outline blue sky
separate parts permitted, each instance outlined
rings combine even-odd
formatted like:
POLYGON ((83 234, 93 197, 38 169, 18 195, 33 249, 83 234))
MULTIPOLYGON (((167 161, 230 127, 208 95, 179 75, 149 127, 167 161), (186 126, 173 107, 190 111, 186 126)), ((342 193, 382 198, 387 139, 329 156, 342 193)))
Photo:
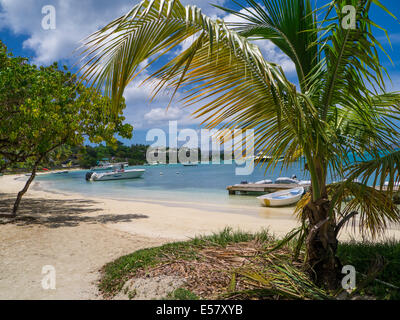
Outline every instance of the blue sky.
MULTIPOLYGON (((15 55, 25 56, 38 65, 47 65, 57 61, 72 68, 77 61, 77 56, 72 53, 79 45, 79 41, 102 26, 128 11, 139 0, 0 0, 0 38, 15 55), (53 5, 56 9, 56 30, 43 30, 41 23, 43 18, 42 9, 46 5, 53 5)), ((151 88, 146 86, 138 87, 139 80, 128 88, 125 95, 127 103, 125 114, 127 121, 135 127, 133 141, 123 141, 127 143, 145 143, 146 132, 151 128, 163 128, 167 125, 169 120, 177 120, 180 128, 199 128, 199 121, 190 118, 190 110, 182 109, 178 102, 174 103, 167 113, 166 108, 169 101, 168 95, 162 96, 150 104, 149 99, 151 88)), ((388 89, 400 91, 400 23, 376 7, 371 13, 373 20, 388 30, 392 43, 391 49, 383 32, 377 30, 376 37, 383 41, 384 47, 392 57, 394 65, 387 59, 383 60, 393 81, 392 85, 388 83, 388 89)), ((281 53, 269 42, 257 42, 267 60, 281 64, 291 80, 295 81, 295 74, 293 65, 288 58, 281 53)), ((186 4, 195 4, 202 8, 209 16, 232 20, 225 13, 211 6, 210 3, 231 7, 235 7, 231 0, 181 0, 186 4)), ((400 0, 395 0, 381 0, 393 14, 400 18, 400 0)), ((317 4, 323 4, 327 1, 319 0, 317 4)))

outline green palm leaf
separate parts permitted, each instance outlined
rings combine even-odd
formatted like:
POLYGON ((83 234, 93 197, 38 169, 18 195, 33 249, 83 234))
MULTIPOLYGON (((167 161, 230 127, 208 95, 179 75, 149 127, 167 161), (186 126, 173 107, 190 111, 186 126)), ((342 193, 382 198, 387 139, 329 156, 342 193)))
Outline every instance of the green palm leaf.
POLYGON ((138 66, 149 58, 152 64, 164 54, 171 51, 184 41, 193 36, 197 39, 192 46, 158 71, 151 78, 160 77, 156 93, 167 84, 177 87, 204 84, 193 91, 191 96, 187 96, 189 102, 201 98, 196 95, 213 76, 220 76, 220 82, 216 81, 213 90, 209 90, 215 96, 219 94, 223 95, 216 97, 211 105, 219 107, 233 105, 237 106, 245 100, 244 91, 253 85, 255 99, 248 102, 248 106, 266 102, 276 108, 281 90, 289 90, 287 81, 278 67, 264 60, 258 48, 236 33, 230 30, 220 21, 215 21, 204 15, 199 8, 192 6, 183 7, 179 1, 144 1, 136 6, 126 15, 113 22, 87 39, 85 44, 83 74, 82 78, 94 83, 98 88, 104 88, 106 93, 112 97, 115 104, 121 99, 125 88, 141 71, 138 66), (221 94, 238 89, 228 96, 221 94))
POLYGON ((399 184, 400 180, 400 151, 394 151, 380 157, 375 158, 368 161, 357 162, 349 167, 349 175, 350 179, 361 179, 362 183, 367 183, 372 180, 372 186, 374 187, 378 186, 380 190, 385 190, 391 195, 394 193, 396 184, 399 184), (387 182, 387 185, 384 183, 387 182))

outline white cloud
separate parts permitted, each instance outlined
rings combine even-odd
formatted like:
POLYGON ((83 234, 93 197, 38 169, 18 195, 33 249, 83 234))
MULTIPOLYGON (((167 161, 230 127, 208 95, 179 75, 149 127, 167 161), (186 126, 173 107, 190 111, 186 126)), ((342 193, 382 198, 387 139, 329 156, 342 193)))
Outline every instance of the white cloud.
POLYGON ((124 94, 127 106, 125 111, 125 115, 128 120, 134 127, 138 129, 158 127, 168 125, 168 121, 178 121, 180 125, 191 125, 200 123, 191 116, 191 112, 193 108, 185 108, 180 101, 181 97, 180 92, 177 92, 171 102, 172 92, 167 90, 162 91, 152 100, 153 96, 154 84, 142 81, 148 76, 147 72, 144 72, 127 87, 124 94))
MULTIPOLYGON (((34 51, 33 62, 40 65, 48 65, 55 61, 64 61, 70 64, 77 62, 77 56, 73 56, 73 52, 79 45, 79 41, 91 34, 114 19, 129 11, 139 0, 133 0, 16 0, 0 0, 0 29, 8 29, 17 34, 27 35, 27 39, 23 44, 24 48, 34 51), (42 25, 42 8, 46 5, 53 5, 56 10, 56 30, 43 30, 42 25)), ((185 108, 177 101, 181 98, 179 92, 167 112, 166 109, 170 102, 170 92, 158 96, 154 101, 150 103, 153 86, 148 83, 139 86, 148 75, 146 71, 132 82, 126 90, 125 95, 127 106, 125 113, 128 122, 132 123, 135 128, 147 128, 173 120, 179 120, 182 125, 190 125, 199 123, 199 120, 194 120, 189 114, 197 107, 185 108)), ((228 0, 182 0, 183 4, 194 4, 202 8, 204 13, 215 18, 218 14, 224 14, 219 9, 212 7, 210 3, 221 5, 226 5, 228 0)), ((290 69, 290 64, 274 47, 261 42, 261 49, 266 57, 290 69)), ((185 48, 190 45, 190 40, 184 44, 185 48)))
MULTIPOLYGON (((76 63, 78 57, 72 53, 79 45, 81 40, 116 18, 126 13, 140 1, 124 0, 39 0, 0 0, 0 29, 8 29, 17 34, 27 36, 27 40, 23 43, 23 47, 34 51, 33 63, 40 65, 48 65, 55 61, 64 61, 70 64, 76 63), (44 16, 41 9, 46 5, 53 5, 56 10, 56 30, 43 30, 42 25, 42 20, 44 16)), ((149 74, 145 71, 127 87, 125 94, 127 107, 125 113, 128 122, 133 124, 137 128, 145 128, 154 125, 157 119, 159 124, 163 121, 161 115, 165 111, 170 101, 170 93, 166 93, 157 97, 151 104, 150 102, 153 86, 147 83, 140 86, 141 83, 149 74)), ((184 123, 193 123, 188 120, 190 111, 178 111, 181 106, 175 99, 167 113, 166 119, 178 120, 179 115, 186 120, 180 120, 184 123)), ((214 15, 217 9, 211 6, 208 0, 183 0, 184 4, 195 4, 202 8, 206 14, 214 15)), ((223 4, 226 0, 217 0, 212 3, 223 4)), ((180 97, 178 92, 176 100, 180 97)))
POLYGON ((167 108, 157 108, 153 109, 149 112, 144 115, 144 119, 148 121, 151 124, 159 123, 160 122, 178 120, 182 117, 183 113, 183 110, 179 108, 175 107, 174 107, 167 108))
MULTIPOLYGON (((34 63, 41 64, 49 64, 54 61, 63 60, 67 60, 74 61, 73 51, 79 46, 79 41, 94 32, 114 19, 128 12, 139 0, 83 0, 0 0, 1 11, 0 14, 0 29, 7 28, 17 34, 27 35, 28 39, 23 44, 24 48, 33 50, 35 52, 34 63), (42 14, 42 8, 47 5, 51 5, 55 7, 56 11, 56 21, 57 25, 55 30, 44 30, 42 27, 42 19, 46 16, 42 14)), ((211 15, 215 14, 217 9, 211 6, 208 0, 183 0, 183 4, 195 4, 203 8, 205 13, 211 15)), ((226 0, 216 0, 212 3, 223 4, 226 0)))
POLYGON ((127 12, 134 3, 124 0, 88 0, 84 1, 76 0, 0 0, 2 11, 0 15, 0 28, 7 28, 18 34, 28 35, 28 39, 23 44, 24 48, 33 50, 35 54, 33 62, 39 64, 49 64, 54 61, 65 60, 75 61, 76 57, 73 57, 73 52, 79 45, 79 41, 110 21, 127 12), (45 16, 42 12, 42 8, 46 5, 51 5, 55 7, 56 13, 56 30, 44 30, 42 27, 42 20, 45 16))
POLYGON ((158 96, 155 100, 150 102, 152 88, 145 84, 139 87, 132 85, 128 87, 125 94, 127 107, 126 110, 125 115, 130 123, 137 129, 142 129, 158 127, 163 127, 168 125, 168 121, 178 121, 179 125, 184 126, 189 126, 199 124, 199 120, 193 118, 191 115, 193 108, 184 107, 176 98, 170 103, 171 96, 166 94, 158 96))

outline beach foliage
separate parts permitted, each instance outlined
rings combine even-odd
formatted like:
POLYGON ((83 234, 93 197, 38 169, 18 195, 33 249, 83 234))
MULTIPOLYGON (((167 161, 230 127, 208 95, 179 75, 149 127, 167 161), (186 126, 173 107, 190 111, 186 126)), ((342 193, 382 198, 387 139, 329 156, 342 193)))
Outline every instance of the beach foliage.
MULTIPOLYGON (((24 163, 32 168, 32 174, 27 185, 23 190, 25 193, 30 183, 34 178, 37 168, 51 157, 56 158, 63 154, 62 147, 67 146, 78 146, 83 144, 86 139, 94 143, 105 141, 112 144, 116 142, 115 134, 119 134, 124 137, 130 138, 132 129, 131 125, 123 123, 124 119, 122 112, 125 106, 124 102, 120 101, 119 113, 112 115, 105 116, 105 110, 110 109, 111 105, 110 99, 101 95, 92 88, 87 88, 82 84, 77 83, 76 78, 66 68, 60 69, 56 63, 47 67, 38 67, 29 63, 26 58, 12 56, 4 45, 0 43, 0 156, 3 160, 3 168, 19 163, 24 163)), ((18 205, 17 201, 13 211, 15 215, 18 205)))
POLYGON ((169 243, 162 246, 139 250, 131 254, 121 257, 116 260, 105 265, 102 270, 102 276, 99 287, 105 296, 112 296, 119 292, 123 287, 126 281, 131 277, 135 276, 139 270, 147 269, 155 266, 162 262, 165 257, 172 255, 175 260, 194 260, 198 259, 198 249, 206 247, 225 247, 230 244, 235 243, 246 242, 255 240, 261 242, 270 242, 273 238, 267 231, 263 231, 256 234, 239 231, 233 231, 229 228, 218 233, 214 233, 208 236, 199 236, 187 241, 169 243))
POLYGON ((361 288, 360 293, 375 296, 381 299, 387 299, 400 300, 400 242, 392 240, 385 240, 387 241, 375 243, 367 241, 361 242, 352 241, 340 244, 338 250, 338 254, 343 264, 356 266, 358 281, 360 284, 371 272, 371 268, 376 267, 376 264, 380 264, 376 279, 368 283, 368 286, 361 288))
POLYGON ((125 146, 122 142, 118 141, 115 145, 106 145, 102 144, 95 146, 90 145, 86 145, 83 147, 75 148, 73 155, 77 160, 77 162, 81 168, 89 168, 98 165, 99 159, 104 159, 113 160, 118 162, 122 162, 127 161, 131 165, 142 165, 147 163, 146 158, 147 145, 137 145, 125 146))
POLYGON ((195 294, 188 290, 183 288, 179 288, 167 295, 166 300, 199 300, 199 297, 195 294))
POLYGON ((400 213, 391 200, 394 183, 399 180, 397 148, 400 136, 398 126, 400 93, 386 91, 385 81, 387 73, 381 58, 386 54, 376 32, 388 33, 371 18, 371 10, 382 10, 390 19, 394 17, 379 0, 334 0, 321 7, 311 0, 247 0, 236 3, 238 9, 219 8, 239 18, 239 22, 229 24, 220 19, 213 19, 203 14, 200 8, 193 5, 183 6, 179 0, 145 0, 135 6, 125 15, 115 20, 87 38, 82 50, 83 58, 82 77, 111 98, 114 112, 118 112, 118 106, 129 83, 150 66, 159 66, 146 80, 153 83, 155 96, 167 88, 174 93, 180 90, 183 103, 197 106, 194 116, 202 119, 207 128, 255 129, 255 148, 271 158, 266 167, 287 166, 296 161, 301 161, 311 177, 311 191, 302 202, 301 215, 303 232, 298 231, 307 248, 306 263, 317 284, 333 289, 339 285, 341 264, 336 255, 338 244, 338 227, 357 218, 362 232, 369 232, 374 236, 383 231, 389 222, 400 222, 400 213), (291 59, 295 67, 299 86, 289 81, 282 67, 264 58, 256 41, 270 41, 291 59), (356 10, 355 27, 343 27, 345 5, 352 5, 356 10), (328 173, 341 183, 330 186, 327 182, 328 173), (354 199, 342 210, 341 201, 349 196, 354 199), (380 192, 367 185, 368 178, 381 183, 374 185, 380 192), (175 55, 163 64, 160 58, 167 55, 175 55), (389 186, 384 188, 382 182, 389 176, 389 186), (363 183, 354 184, 354 178, 362 177, 363 183), (191 44, 180 50, 182 44, 189 39, 191 44), (368 166, 365 161, 375 159, 368 166))
POLYGON ((169 294, 166 298, 176 300, 219 299, 287 299, 294 300, 305 299, 322 300, 359 298, 365 296, 376 299, 398 299, 400 291, 399 274, 399 243, 395 241, 378 242, 344 242, 339 245, 338 255, 344 263, 352 265, 357 269, 357 289, 349 295, 342 290, 337 291, 333 294, 315 285, 301 263, 304 258, 305 247, 301 247, 301 253, 297 259, 292 258, 297 243, 293 241, 273 250, 280 241, 266 232, 255 234, 237 231, 227 228, 221 232, 199 237, 183 242, 170 243, 162 246, 140 250, 119 258, 105 265, 102 269, 99 287, 105 297, 110 298, 119 293, 129 280, 145 277, 149 279, 154 276, 173 276, 185 279, 185 285, 169 294), (208 268, 209 272, 204 272, 204 268, 208 268))

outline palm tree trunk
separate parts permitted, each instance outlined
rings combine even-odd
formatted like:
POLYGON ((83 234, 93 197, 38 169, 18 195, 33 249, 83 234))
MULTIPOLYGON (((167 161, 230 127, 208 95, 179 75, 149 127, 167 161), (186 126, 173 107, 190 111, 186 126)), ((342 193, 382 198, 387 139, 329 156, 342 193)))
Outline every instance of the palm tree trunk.
POLYGON ((307 254, 306 261, 306 266, 311 276, 316 284, 324 287, 330 290, 334 290, 339 287, 342 267, 340 262, 336 255, 338 244, 336 232, 336 224, 332 217, 329 217, 330 202, 326 197, 316 201, 312 201, 304 208, 304 212, 309 222, 308 236, 306 242, 306 250, 307 254))

